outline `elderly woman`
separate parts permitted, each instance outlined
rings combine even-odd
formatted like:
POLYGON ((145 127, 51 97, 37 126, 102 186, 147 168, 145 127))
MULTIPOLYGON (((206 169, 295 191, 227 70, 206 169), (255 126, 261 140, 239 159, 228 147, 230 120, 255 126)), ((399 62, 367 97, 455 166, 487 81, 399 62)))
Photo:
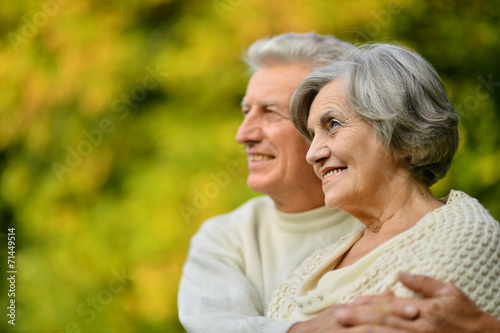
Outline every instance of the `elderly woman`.
POLYGON ((417 296, 398 282, 397 275, 399 271, 423 274, 454 283, 484 311, 493 316, 500 317, 500 226, 478 201, 459 191, 452 191, 445 199, 437 200, 432 195, 428 187, 446 175, 458 145, 458 116, 449 101, 444 85, 431 65, 420 56, 400 46, 381 44, 372 44, 352 51, 344 61, 315 71, 300 84, 293 97, 290 112, 294 124, 311 143, 307 158, 322 182, 326 205, 330 208, 340 208, 365 224, 360 229, 307 259, 277 291, 269 307, 268 316, 280 320, 304 320, 312 318, 331 305, 346 303, 361 295, 381 293, 388 289, 398 296, 409 297, 417 296))

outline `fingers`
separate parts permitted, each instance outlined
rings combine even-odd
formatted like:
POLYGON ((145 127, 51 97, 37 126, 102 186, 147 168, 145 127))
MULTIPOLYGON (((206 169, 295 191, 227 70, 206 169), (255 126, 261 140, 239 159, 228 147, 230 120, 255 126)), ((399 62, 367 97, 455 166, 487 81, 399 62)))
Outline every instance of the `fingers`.
POLYGON ((370 325, 374 325, 402 329, 407 329, 411 327, 411 319, 415 318, 418 314, 418 308, 415 306, 412 307, 411 312, 404 313, 404 310, 396 306, 392 303, 380 303, 376 305, 371 305, 352 307, 346 307, 338 310, 332 314, 338 323, 345 326, 370 325))
POLYGON ((340 330, 330 331, 333 333, 411 333, 416 331, 387 327, 383 327, 371 325, 362 325, 360 326, 345 328, 340 330))
POLYGON ((389 289, 387 289, 379 295, 382 295, 380 296, 394 297, 395 295, 393 291, 389 289))
POLYGON ((362 305, 375 304, 388 303, 390 300, 394 298, 394 296, 385 294, 385 291, 384 293, 377 295, 365 295, 357 297, 351 304, 357 306, 362 305))
POLYGON ((365 295, 357 297, 351 304, 354 305, 361 305, 365 304, 376 303, 389 302, 389 300, 395 297, 395 295, 393 291, 389 289, 387 289, 381 293, 377 295, 365 295))
POLYGON ((359 297, 355 299, 353 303, 350 304, 353 306, 368 306, 375 311, 400 317, 401 318, 410 320, 416 318, 419 314, 418 301, 410 299, 401 298, 397 298, 393 296, 388 296, 384 293, 379 295, 368 295, 359 297))
POLYGON ((398 272, 398 279, 408 288, 413 291, 421 294, 425 297, 433 297, 440 296, 444 294, 452 292, 455 293, 453 289, 457 289, 450 283, 446 283, 424 275, 415 275, 404 272, 398 272))
POLYGON ((447 301, 450 305, 454 301, 460 302, 471 301, 456 285, 450 282, 444 282, 425 275, 413 275, 401 272, 398 276, 403 284, 410 289, 421 294, 427 298, 436 298, 442 301, 447 301))

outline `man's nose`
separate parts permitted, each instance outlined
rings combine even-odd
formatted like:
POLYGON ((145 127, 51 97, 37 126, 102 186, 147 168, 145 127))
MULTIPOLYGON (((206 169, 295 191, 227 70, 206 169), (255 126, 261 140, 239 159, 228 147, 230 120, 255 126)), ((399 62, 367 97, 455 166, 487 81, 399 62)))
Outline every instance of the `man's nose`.
POLYGON ((241 144, 246 144, 252 142, 259 142, 263 139, 262 120, 258 116, 257 110, 250 110, 245 116, 244 120, 239 127, 236 136, 236 141, 241 144))

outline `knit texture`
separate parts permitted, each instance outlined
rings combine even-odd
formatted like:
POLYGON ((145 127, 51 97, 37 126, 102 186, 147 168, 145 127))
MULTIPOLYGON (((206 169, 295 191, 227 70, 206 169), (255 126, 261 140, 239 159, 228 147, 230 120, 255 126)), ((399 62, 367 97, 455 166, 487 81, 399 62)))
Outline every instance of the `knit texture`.
POLYGON ((335 244, 312 255, 284 282, 274 295, 266 316, 279 321, 290 320, 293 313, 307 318, 313 317, 330 305, 347 303, 361 295, 381 293, 389 287, 399 297, 418 297, 414 293, 404 287, 397 279, 397 272, 402 271, 418 274, 424 274, 445 281, 454 283, 458 287, 485 312, 500 319, 500 226, 478 201, 459 191, 451 191, 448 197, 444 199, 445 205, 425 215, 416 225, 383 244, 384 252, 367 266, 358 279, 351 284, 342 297, 334 302, 329 301, 327 294, 314 300, 304 290, 304 286, 315 285, 313 280, 330 264, 336 261, 360 238, 364 227, 342 238, 335 244), (301 306, 296 309, 296 303, 301 306))
POLYGON ((213 333, 236 332, 286 332, 293 323, 279 323, 264 316, 273 293, 287 276, 310 254, 335 242, 342 236, 358 228, 361 223, 344 212, 323 207, 300 213, 290 214, 280 212, 269 197, 265 196, 250 200, 232 212, 207 220, 192 239, 188 257, 184 266, 178 296, 179 318, 187 332, 213 333))

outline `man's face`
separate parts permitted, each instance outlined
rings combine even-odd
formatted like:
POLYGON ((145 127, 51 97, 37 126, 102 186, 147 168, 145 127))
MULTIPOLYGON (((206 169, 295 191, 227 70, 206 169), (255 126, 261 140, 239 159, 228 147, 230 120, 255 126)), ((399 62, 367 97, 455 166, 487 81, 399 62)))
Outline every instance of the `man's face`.
POLYGON ((317 191, 317 186, 320 182, 315 175, 311 166, 307 163, 305 158, 309 145, 293 125, 289 117, 289 103, 295 89, 303 78, 311 72, 311 67, 304 65, 280 65, 261 68, 253 74, 249 82, 242 104, 244 119, 237 133, 236 140, 246 148, 249 173, 247 181, 249 188, 255 191, 278 197, 288 194, 303 192, 308 190, 317 191))

